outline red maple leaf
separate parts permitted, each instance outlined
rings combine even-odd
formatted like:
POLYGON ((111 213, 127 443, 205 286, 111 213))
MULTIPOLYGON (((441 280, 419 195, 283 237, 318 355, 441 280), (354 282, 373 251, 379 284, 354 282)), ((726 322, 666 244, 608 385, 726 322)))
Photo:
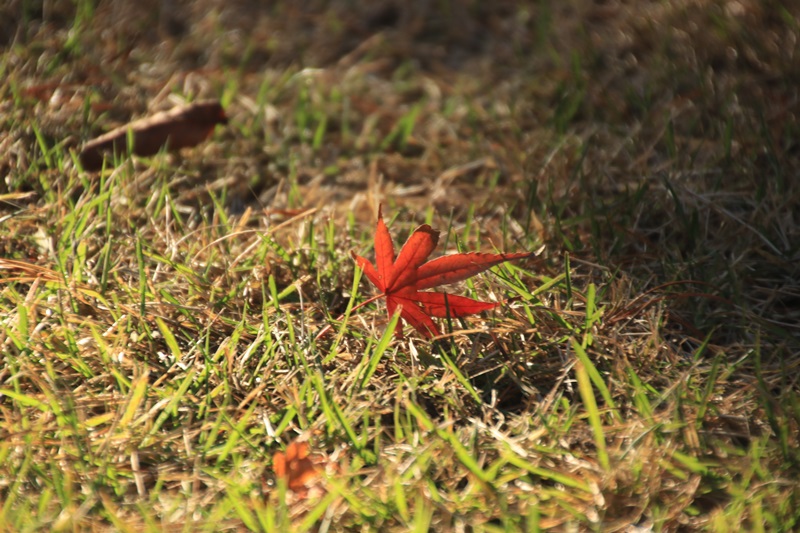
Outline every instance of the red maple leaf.
POLYGON ((494 308, 501 304, 480 301, 465 297, 445 293, 420 291, 438 286, 462 281, 505 261, 534 257, 532 253, 493 254, 489 253, 462 253, 444 256, 425 262, 438 243, 439 233, 426 224, 418 227, 411 235, 396 257, 392 240, 379 208, 379 213, 374 242, 376 265, 353 253, 353 257, 366 276, 381 292, 386 299, 387 310, 390 317, 400 308, 400 322, 397 332, 402 335, 402 320, 406 321, 425 337, 429 338, 441 334, 432 317, 447 318, 458 318, 494 308))

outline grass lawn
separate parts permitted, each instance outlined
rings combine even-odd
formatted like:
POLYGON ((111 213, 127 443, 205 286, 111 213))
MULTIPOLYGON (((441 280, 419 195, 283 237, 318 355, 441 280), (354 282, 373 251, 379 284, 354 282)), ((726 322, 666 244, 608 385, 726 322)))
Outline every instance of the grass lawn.
POLYGON ((10 0, 0 13, 0 531, 793 531, 800 526, 800 6, 792 2, 753 0, 412 2, 144 0, 49 2, 10 0), (442 335, 432 340, 390 318, 381 299, 353 310, 377 293, 351 259, 351 252, 371 259, 379 204, 397 247, 422 223, 442 232, 435 253, 542 251, 536 258, 510 262, 441 290, 503 305, 468 318, 437 318, 442 335), (148 157, 118 157, 99 172, 83 171, 77 157, 83 143, 129 121, 209 97, 221 101, 229 120, 198 146, 148 157), (306 445, 311 456, 283 463, 306 445))

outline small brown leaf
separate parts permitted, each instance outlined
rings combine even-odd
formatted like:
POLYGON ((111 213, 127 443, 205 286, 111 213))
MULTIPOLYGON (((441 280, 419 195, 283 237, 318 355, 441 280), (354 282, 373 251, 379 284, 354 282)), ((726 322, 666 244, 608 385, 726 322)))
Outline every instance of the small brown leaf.
POLYGON ((168 150, 178 150, 182 148, 196 146, 210 135, 217 124, 227 124, 227 118, 221 104, 215 100, 205 100, 182 106, 141 119, 115 129, 85 144, 79 156, 83 168, 88 171, 101 170, 104 158, 108 155, 128 153, 128 131, 133 135, 133 154, 147 156, 157 154, 165 145, 168 150))
POLYGON ((303 493, 305 488, 319 478, 320 474, 320 469, 315 463, 310 456, 308 442, 300 442, 294 441, 287 446, 285 452, 276 452, 273 456, 273 470, 277 478, 286 480, 287 487, 293 491, 299 493, 303 493))

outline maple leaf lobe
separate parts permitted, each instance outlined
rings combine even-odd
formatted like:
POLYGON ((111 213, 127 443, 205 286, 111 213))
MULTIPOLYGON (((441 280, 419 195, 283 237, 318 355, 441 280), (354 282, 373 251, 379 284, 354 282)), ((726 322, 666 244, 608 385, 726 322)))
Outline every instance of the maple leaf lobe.
POLYGON ((427 259, 438 243, 439 232, 432 229, 429 225, 425 224, 415 229, 401 250, 393 266, 392 276, 388 281, 386 289, 390 291, 396 291, 415 283, 417 278, 417 270, 427 259))

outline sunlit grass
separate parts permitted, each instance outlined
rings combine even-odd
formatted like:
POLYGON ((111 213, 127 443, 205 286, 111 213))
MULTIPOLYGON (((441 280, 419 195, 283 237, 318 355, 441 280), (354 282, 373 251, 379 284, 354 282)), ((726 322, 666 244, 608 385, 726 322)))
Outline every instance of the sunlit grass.
POLYGON ((789 531, 798 527, 798 427, 797 256, 797 126, 789 88, 797 65, 771 41, 780 32, 797 35, 790 13, 769 22, 745 2, 743 14, 667 3, 610 13, 567 12, 556 6, 521 6, 505 11, 453 3, 393 21, 391 13, 343 15, 336 1, 324 12, 302 14, 279 3, 256 16, 228 7, 190 20, 176 39, 167 13, 80 1, 44 14, 29 6, 5 14, 24 28, 0 58, 0 112, 7 134, 0 142, 0 523, 9 530, 397 531, 640 530, 789 531), (424 222, 443 232, 438 252, 544 250, 536 260, 499 266, 451 290, 503 305, 478 317, 440 321, 445 336, 429 343, 408 328, 402 340, 379 302, 355 308, 373 296, 350 259, 350 250, 369 257, 378 202, 396 242, 424 222), (77 143, 124 120, 198 96, 220 97, 232 121, 198 148, 141 159, 119 158, 98 174, 77 169, 77 143), (309 440, 322 472, 306 495, 291 490, 272 474, 272 456, 297 438, 309 440), (726 56, 732 48, 768 74, 770 84, 726 56), (255 26, 251 36, 225 29, 239 15, 255 26), (387 26, 363 36, 359 25, 385 19, 387 26))

